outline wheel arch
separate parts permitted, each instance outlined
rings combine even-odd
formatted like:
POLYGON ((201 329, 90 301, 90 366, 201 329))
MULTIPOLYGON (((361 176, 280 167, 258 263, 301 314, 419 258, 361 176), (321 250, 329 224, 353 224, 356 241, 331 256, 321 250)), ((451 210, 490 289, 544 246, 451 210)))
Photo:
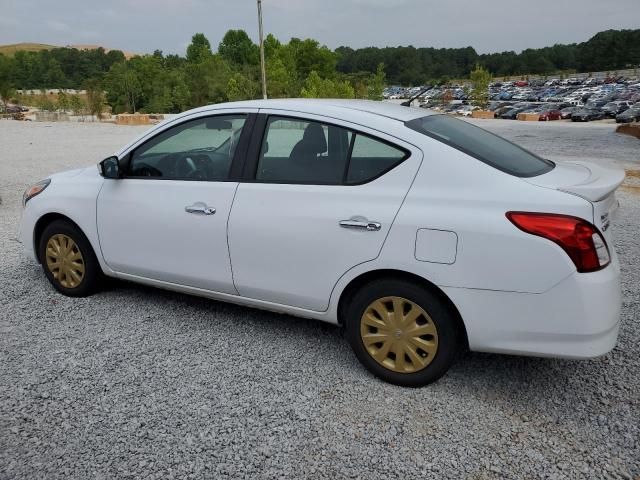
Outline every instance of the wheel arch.
POLYGON ((468 349, 468 340, 466 327, 458 309, 448 296, 438 286, 421 276, 406 271, 390 269, 379 269, 365 272, 352 279, 341 292, 337 309, 337 317, 338 323, 342 326, 346 325, 344 319, 346 314, 346 310, 355 293, 367 284, 380 279, 394 279, 407 281, 418 284, 436 295, 447 307, 450 311, 456 322, 464 347, 468 349))
POLYGON ((56 212, 50 212, 41 216, 37 221, 34 227, 33 240, 33 244, 36 260, 40 263, 42 263, 40 256, 39 246, 42 235, 46 227, 53 222, 57 220, 63 220, 68 222, 78 229, 86 238, 86 234, 78 224, 66 215, 56 212))

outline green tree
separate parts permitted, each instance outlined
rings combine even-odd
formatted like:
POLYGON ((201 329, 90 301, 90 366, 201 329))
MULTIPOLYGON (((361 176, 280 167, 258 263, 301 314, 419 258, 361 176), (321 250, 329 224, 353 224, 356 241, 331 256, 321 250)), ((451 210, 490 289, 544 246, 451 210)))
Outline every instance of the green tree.
POLYGON ((247 76, 240 73, 234 73, 229 79, 227 86, 227 96, 229 101, 236 101, 256 98, 259 90, 258 84, 247 76))
POLYGON ((79 116, 81 115, 84 116, 86 111, 86 103, 79 94, 75 94, 70 96, 69 100, 70 108, 74 115, 79 116))
POLYGON ((368 88, 368 98, 372 100, 382 100, 382 96, 384 89, 386 85, 386 77, 383 63, 379 63, 376 70, 375 74, 369 83, 368 88))
POLYGON ((257 65, 259 61, 259 47, 255 45, 244 30, 228 30, 224 36, 218 47, 218 52, 226 61, 240 65, 257 65))
MULTIPOLYGON (((190 100, 190 92, 185 78, 185 74, 183 70, 174 70, 168 74, 169 89, 170 87, 171 107, 169 112, 174 113, 178 113, 188 109, 190 106, 189 102, 190 100)), ((158 112, 162 112, 159 109, 158 112)))
POLYGON ((476 64, 475 69, 470 74, 470 78, 472 86, 471 97, 473 100, 480 108, 484 109, 488 106, 489 93, 488 89, 492 79, 491 73, 479 64, 476 64))
POLYGON ((105 78, 105 88, 107 91, 107 100, 112 106, 115 113, 129 112, 134 113, 141 104, 142 88, 142 82, 132 64, 128 62, 123 62, 112 66, 105 78))
POLYGON ((99 120, 101 120, 105 109, 105 98, 101 83, 96 80, 90 80, 86 82, 85 88, 87 97, 87 107, 90 115, 95 116, 99 120))
POLYGON ((12 59, 0 54, 0 101, 2 101, 4 107, 6 108, 7 104, 14 94, 13 81, 13 69, 14 67, 12 59))
POLYGON ((0 83, 0 101, 2 101, 5 110, 8 103, 15 95, 15 90, 7 83, 0 83))
POLYGON ((270 32, 264 39, 263 43, 265 54, 265 59, 269 59, 275 56, 278 52, 282 46, 281 42, 272 34, 270 32))
POLYGON ((296 71, 300 78, 307 78, 313 70, 323 78, 330 78, 335 76, 337 57, 335 53, 330 50, 325 46, 322 46, 315 40, 310 39, 300 40, 293 37, 287 46, 291 51, 295 59, 296 71))
POLYGON ((280 58, 271 58, 266 61, 267 93, 269 98, 284 98, 296 96, 298 92, 295 92, 295 75, 292 75, 280 58))
POLYGON ((206 104, 222 102, 227 100, 227 96, 226 92, 228 85, 229 78, 232 72, 228 64, 218 55, 213 55, 205 61, 199 64, 189 64, 186 68, 186 80, 189 91, 191 95, 190 102, 191 107, 201 106, 206 104))
POLYGON ((203 33, 197 33, 193 35, 191 43, 187 48, 186 60, 190 63, 195 64, 202 63, 212 56, 211 44, 203 33))
POLYGON ((64 91, 60 91, 58 94, 57 99, 58 109, 64 111, 62 112, 67 112, 70 108, 70 99, 68 94, 64 91))
POLYGON ((355 94, 354 90, 350 83, 346 81, 334 81, 330 79, 324 79, 319 76, 317 72, 312 71, 307 78, 301 91, 301 97, 308 98, 354 98, 355 94))

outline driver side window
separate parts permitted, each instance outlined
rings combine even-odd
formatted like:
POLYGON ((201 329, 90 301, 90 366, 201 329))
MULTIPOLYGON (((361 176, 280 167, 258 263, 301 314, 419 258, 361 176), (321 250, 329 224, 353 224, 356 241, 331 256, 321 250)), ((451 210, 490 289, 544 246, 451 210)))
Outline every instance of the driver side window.
POLYGON ((128 177, 144 177, 181 180, 223 181, 227 179, 235 151, 246 119, 246 115, 219 115, 210 117, 203 117, 182 123, 166 130, 135 149, 132 153, 129 168, 128 177))

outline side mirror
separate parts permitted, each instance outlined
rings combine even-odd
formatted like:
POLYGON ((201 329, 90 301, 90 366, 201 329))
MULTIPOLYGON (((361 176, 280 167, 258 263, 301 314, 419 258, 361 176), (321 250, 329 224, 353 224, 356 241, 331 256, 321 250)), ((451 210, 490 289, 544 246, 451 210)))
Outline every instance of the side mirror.
POLYGON ((104 178, 117 179, 121 178, 121 171, 119 165, 119 160, 117 156, 112 156, 105 159, 99 163, 98 168, 100 173, 104 178))

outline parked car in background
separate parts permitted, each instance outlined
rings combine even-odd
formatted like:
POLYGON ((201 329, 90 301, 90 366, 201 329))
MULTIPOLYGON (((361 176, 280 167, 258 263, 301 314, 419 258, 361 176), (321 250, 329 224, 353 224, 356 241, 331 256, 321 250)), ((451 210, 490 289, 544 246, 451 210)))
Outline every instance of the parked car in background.
POLYGON ((561 120, 562 116, 561 111, 556 108, 551 108, 549 109, 543 109, 539 114, 539 121, 561 120))
POLYGON ((479 107, 470 105, 463 105, 463 106, 457 109, 456 112, 458 114, 465 117, 470 116, 471 116, 472 112, 479 109, 479 107))
POLYGON ((152 128, 95 166, 50 176, 25 190, 19 238, 27 255, 41 264, 47 278, 58 292, 75 298, 97 292, 105 275, 176 291, 343 325, 357 359, 375 375, 397 385, 416 387, 438 380, 449 368, 461 349, 552 357, 589 358, 605 354, 617 344, 621 303, 619 266, 609 225, 618 203, 614 192, 624 179, 624 171, 581 162, 556 163, 543 159, 500 137, 459 119, 383 102, 295 99, 238 102, 212 105, 185 112, 152 128))
POLYGON ((530 106, 524 106, 522 107, 513 108, 500 115, 501 120, 502 119, 508 119, 513 120, 517 119, 517 115, 531 108, 530 106))
POLYGON ((571 120, 575 122, 587 122, 593 120, 600 120, 605 118, 605 115, 603 111, 597 108, 589 108, 585 107, 578 110, 571 115, 571 120))
POLYGON ((582 107, 573 106, 569 106, 571 107, 566 107, 562 109, 561 110, 561 119, 570 119, 573 112, 575 112, 581 108, 582 107))
MULTIPOLYGON (((513 103, 512 108, 520 108, 517 102, 537 105, 539 111, 547 110, 541 105, 549 105, 559 110, 571 105, 580 107, 599 108, 611 103, 605 110, 611 109, 609 114, 612 118, 623 110, 618 106, 623 102, 634 103, 640 101, 640 86, 635 78, 627 78, 622 81, 616 76, 616 83, 603 84, 602 80, 573 77, 562 81, 551 79, 547 81, 543 78, 516 81, 492 82, 487 89, 491 103, 489 110, 496 112, 497 118, 504 114, 506 109, 498 110, 508 102, 513 103)), ((416 87, 388 86, 382 94, 387 98, 396 97, 407 98, 420 92, 418 103, 422 106, 450 111, 449 106, 450 102, 443 99, 445 95, 458 103, 474 102, 468 96, 468 92, 463 85, 450 85, 446 86, 416 87)))
POLYGON ((28 108, 18 105, 8 105, 5 110, 5 113, 16 113, 27 112, 28 108))
POLYGON ((503 105, 494 110, 494 115, 496 118, 500 118, 500 116, 508 111, 513 109, 513 105, 503 105))
POLYGON ((606 104, 602 107, 602 110, 606 116, 611 118, 615 118, 618 114, 623 112, 630 107, 632 103, 627 101, 614 101, 606 104))
POLYGON ((636 121, 640 121, 640 107, 632 107, 619 114, 615 118, 617 123, 630 123, 636 121))

